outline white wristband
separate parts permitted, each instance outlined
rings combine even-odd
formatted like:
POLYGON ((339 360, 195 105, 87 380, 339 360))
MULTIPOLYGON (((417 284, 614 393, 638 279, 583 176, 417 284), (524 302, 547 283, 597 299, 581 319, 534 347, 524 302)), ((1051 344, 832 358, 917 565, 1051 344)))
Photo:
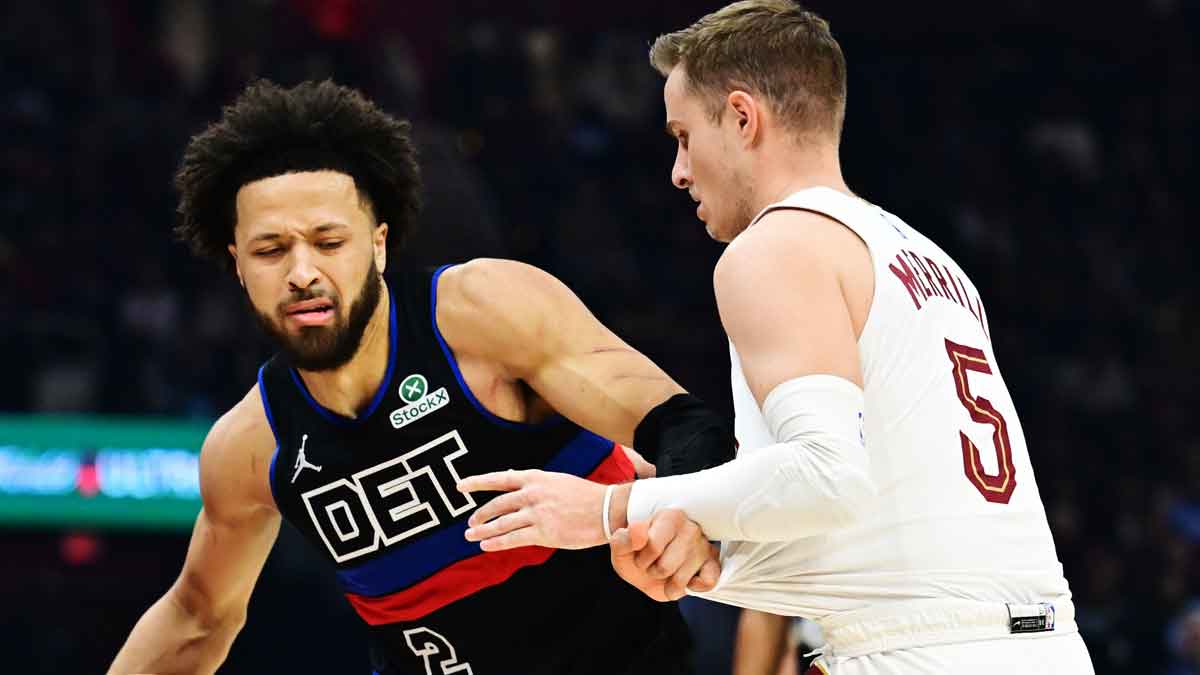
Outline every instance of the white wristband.
POLYGON ((616 486, 615 484, 609 484, 605 491, 602 509, 602 520, 603 532, 606 542, 612 540, 613 535, 611 531, 609 513, 612 496, 616 486))

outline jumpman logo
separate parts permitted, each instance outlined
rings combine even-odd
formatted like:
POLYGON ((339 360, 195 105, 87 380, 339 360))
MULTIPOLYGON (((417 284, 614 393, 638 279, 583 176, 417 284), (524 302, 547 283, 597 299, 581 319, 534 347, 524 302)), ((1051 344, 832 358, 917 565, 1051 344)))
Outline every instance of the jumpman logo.
POLYGON ((321 467, 310 463, 305 459, 305 445, 308 437, 305 433, 302 438, 302 444, 299 450, 296 461, 294 465, 295 471, 291 482, 294 484, 298 476, 301 471, 306 468, 311 468, 318 472, 321 472, 321 467))

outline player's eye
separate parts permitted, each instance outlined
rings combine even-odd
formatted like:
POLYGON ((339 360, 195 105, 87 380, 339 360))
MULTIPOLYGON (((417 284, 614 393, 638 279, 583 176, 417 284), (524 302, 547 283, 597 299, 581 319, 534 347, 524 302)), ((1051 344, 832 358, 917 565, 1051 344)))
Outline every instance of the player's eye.
POLYGON ((273 257, 281 254, 283 249, 279 247, 272 247, 270 248, 258 250, 253 252, 253 255, 257 257, 273 257))
POLYGON ((345 240, 327 240, 318 243, 318 248, 325 250, 333 250, 338 248, 342 246, 345 240))

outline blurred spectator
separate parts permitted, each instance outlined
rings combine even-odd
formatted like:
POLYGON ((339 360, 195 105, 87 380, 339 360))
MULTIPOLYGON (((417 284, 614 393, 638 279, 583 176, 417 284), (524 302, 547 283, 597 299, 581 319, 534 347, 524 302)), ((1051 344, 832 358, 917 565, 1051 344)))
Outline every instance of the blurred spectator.
POLYGON ((1170 675, 1200 675, 1200 600, 1194 602, 1177 618, 1171 624, 1168 635, 1168 646, 1172 662, 1165 674, 1170 675))

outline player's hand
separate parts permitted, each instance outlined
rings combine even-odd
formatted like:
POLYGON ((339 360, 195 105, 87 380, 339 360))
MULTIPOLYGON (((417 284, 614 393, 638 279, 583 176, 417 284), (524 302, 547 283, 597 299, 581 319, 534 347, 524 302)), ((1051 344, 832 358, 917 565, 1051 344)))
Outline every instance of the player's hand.
POLYGON ((644 459, 642 455, 632 448, 625 446, 620 446, 630 460, 635 468, 635 474, 638 479, 651 478, 656 477, 656 466, 644 459))
POLYGON ((704 536, 700 528, 681 511, 669 509, 656 513, 649 522, 637 522, 615 533, 610 548, 611 561, 615 571, 629 583, 657 601, 677 600, 685 595, 687 590, 705 592, 714 588, 720 575, 719 552, 704 536))
POLYGON ((532 545, 569 549, 580 549, 605 543, 601 515, 605 486, 573 475, 537 470, 510 470, 476 475, 459 481, 458 488, 460 492, 506 492, 480 507, 468 520, 469 528, 465 534, 467 541, 478 541, 484 551, 496 551, 532 545))

